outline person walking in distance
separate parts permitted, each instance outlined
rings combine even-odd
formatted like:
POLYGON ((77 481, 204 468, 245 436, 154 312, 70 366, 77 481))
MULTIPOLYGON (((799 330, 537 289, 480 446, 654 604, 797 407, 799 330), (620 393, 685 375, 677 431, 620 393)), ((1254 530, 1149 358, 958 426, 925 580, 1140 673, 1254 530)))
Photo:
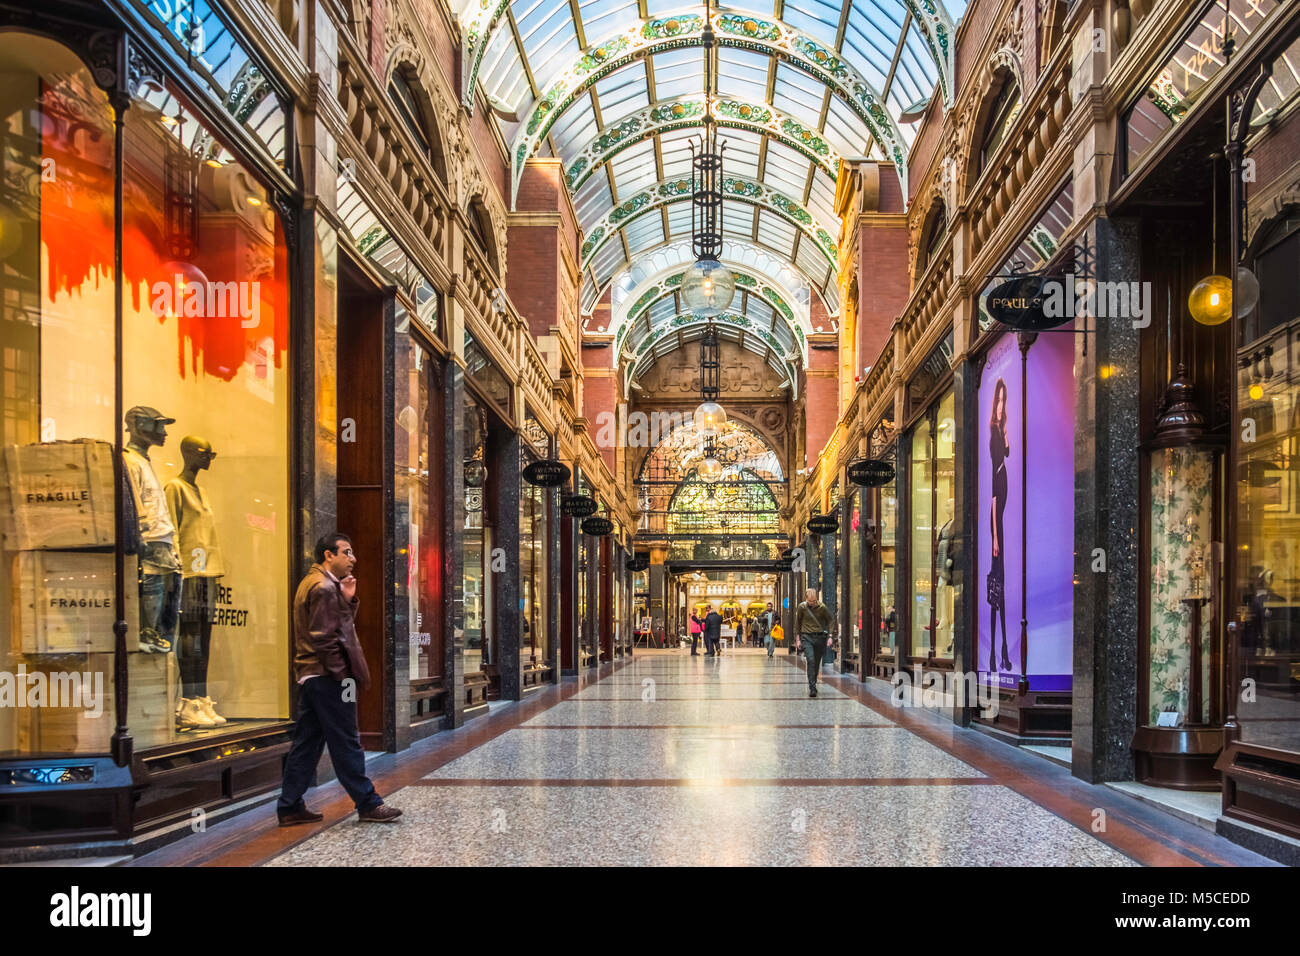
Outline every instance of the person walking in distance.
POLYGON ((773 657, 774 653, 775 643, 772 632, 775 622, 775 616, 774 607, 772 602, 768 602, 766 610, 760 618, 760 624, 762 632, 764 644, 769 658, 773 657))
POLYGON ((821 665, 827 649, 834 643, 831 634, 833 619, 828 608, 818 600, 818 591, 810 587, 806 592, 806 600, 798 606, 795 623, 796 649, 803 651, 807 664, 807 675, 810 699, 817 697, 817 682, 821 665))
POLYGON ((706 648, 706 656, 717 656, 721 634, 722 617, 710 604, 703 622, 703 630, 706 648))
POLYGON ((357 563, 349 537, 336 531, 317 540, 314 551, 315 562, 297 588, 293 606, 293 674, 299 686, 298 715, 291 748, 287 756, 277 812, 281 827, 321 821, 324 816, 306 809, 303 797, 314 778, 316 766, 326 745, 340 783, 352 799, 362 821, 388 823, 401 816, 401 810, 385 805, 365 773, 364 755, 357 723, 356 692, 367 688, 371 677, 356 634, 357 582, 352 573, 357 563))

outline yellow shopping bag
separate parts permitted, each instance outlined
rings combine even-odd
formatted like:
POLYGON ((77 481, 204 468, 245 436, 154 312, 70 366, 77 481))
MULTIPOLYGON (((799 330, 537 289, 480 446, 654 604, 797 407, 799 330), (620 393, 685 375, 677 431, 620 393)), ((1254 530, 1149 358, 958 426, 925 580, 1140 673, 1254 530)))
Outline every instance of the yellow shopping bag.
POLYGON ((784 631, 781 625, 778 624, 773 626, 771 633, 772 640, 779 642, 783 640, 784 636, 784 631))

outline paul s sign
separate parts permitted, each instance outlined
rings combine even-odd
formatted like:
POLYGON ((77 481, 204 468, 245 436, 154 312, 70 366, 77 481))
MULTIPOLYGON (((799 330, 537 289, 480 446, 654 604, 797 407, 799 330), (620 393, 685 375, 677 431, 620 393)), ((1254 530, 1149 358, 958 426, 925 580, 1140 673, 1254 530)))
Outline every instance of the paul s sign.
POLYGON ((1062 318, 1049 317, 1045 312, 1048 284, 1059 282, 1058 278, 1039 275, 1011 276, 993 288, 988 294, 985 301, 986 309, 993 318, 1016 331, 1041 331, 1058 326, 1064 322, 1062 318))

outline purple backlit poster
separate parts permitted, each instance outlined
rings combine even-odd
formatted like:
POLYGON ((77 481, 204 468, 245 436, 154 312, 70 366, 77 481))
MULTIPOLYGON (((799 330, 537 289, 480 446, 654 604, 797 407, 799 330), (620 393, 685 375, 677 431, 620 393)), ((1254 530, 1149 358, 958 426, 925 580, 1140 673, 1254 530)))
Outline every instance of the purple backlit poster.
POLYGON ((1068 691, 1072 687, 1074 523, 1074 421, 1076 386, 1073 368, 1074 342, 1070 334, 1042 333, 1028 350, 1027 381, 1022 381, 1022 358, 1016 334, 1005 334, 991 349, 980 380, 978 469, 977 666, 980 673, 995 673, 999 687, 1015 689, 1022 669, 1021 618, 1028 620, 1025 670, 1031 691, 1068 691))

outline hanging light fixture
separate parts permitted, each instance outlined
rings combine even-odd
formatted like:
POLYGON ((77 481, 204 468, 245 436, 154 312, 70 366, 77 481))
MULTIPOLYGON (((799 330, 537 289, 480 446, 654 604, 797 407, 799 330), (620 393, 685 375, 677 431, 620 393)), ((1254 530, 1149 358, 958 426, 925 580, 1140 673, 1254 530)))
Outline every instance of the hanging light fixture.
MULTIPOLYGON (((1217 274, 1217 188, 1218 180, 1217 153, 1214 157, 1214 169, 1212 195, 1212 274, 1199 281, 1190 292, 1188 300, 1189 311, 1195 321, 1205 326, 1216 326, 1228 321, 1233 311, 1233 299, 1232 280, 1227 276, 1217 274)), ((1258 282, 1252 271, 1238 264, 1236 277, 1237 289, 1236 316, 1241 319, 1250 314, 1258 303, 1260 289, 1258 282)), ((1234 209, 1230 214, 1237 214, 1234 209)))
POLYGON ((735 291, 735 276, 718 260, 722 250, 723 154, 727 145, 718 143, 716 123, 712 111, 714 93, 713 70, 713 51, 715 40, 711 22, 711 2, 707 0, 702 40, 705 63, 705 94, 706 106, 703 131, 698 142, 690 142, 692 161, 692 247, 697 260, 683 275, 682 294, 689 308, 699 316, 712 317, 720 314, 730 307, 735 291))

